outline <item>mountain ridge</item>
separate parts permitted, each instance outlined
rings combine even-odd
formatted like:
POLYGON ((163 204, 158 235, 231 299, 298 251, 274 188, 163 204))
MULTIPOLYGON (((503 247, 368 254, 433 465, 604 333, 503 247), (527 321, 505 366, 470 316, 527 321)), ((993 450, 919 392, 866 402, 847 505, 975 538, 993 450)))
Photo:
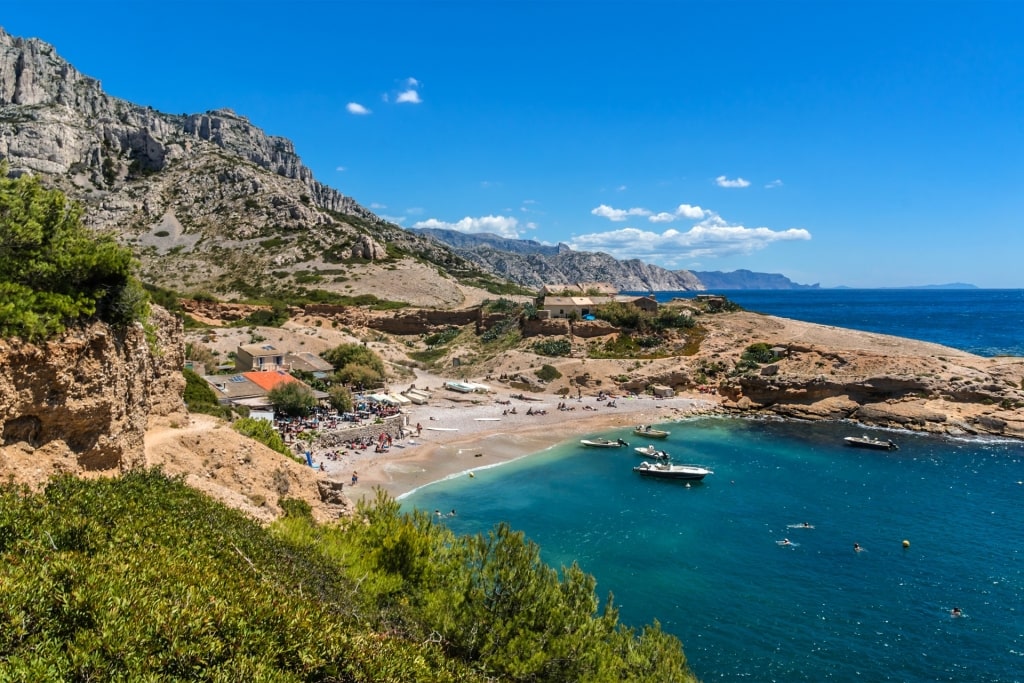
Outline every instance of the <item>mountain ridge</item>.
POLYGON ((212 295, 226 300, 270 298, 293 300, 385 295, 416 306, 445 307, 465 305, 508 287, 504 280, 525 287, 586 281, 608 281, 623 290, 705 290, 699 278, 687 270, 673 271, 635 259, 621 260, 600 252, 576 252, 563 243, 553 247, 539 242, 443 231, 411 230, 386 221, 345 194, 316 180, 287 138, 269 135, 233 110, 222 108, 196 114, 168 114, 106 94, 99 80, 83 74, 58 55, 54 47, 38 39, 11 36, 0 27, 0 155, 13 175, 33 173, 86 207, 84 222, 93 229, 114 230, 139 258, 142 280, 183 294, 212 295))

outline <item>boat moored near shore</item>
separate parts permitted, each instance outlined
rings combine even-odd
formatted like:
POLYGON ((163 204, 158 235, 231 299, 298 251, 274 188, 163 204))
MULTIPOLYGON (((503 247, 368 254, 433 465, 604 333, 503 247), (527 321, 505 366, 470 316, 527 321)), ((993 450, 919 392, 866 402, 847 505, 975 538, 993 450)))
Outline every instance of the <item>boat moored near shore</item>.
POLYGON ((625 446, 629 446, 627 442, 621 439, 611 440, 601 437, 590 439, 583 439, 579 442, 584 446, 598 448, 616 448, 625 446))
POLYGON ((662 439, 666 438, 670 435, 669 431, 654 428, 650 425, 637 425, 632 432, 636 435, 652 438, 662 439))
POLYGON ((649 445, 644 447, 635 447, 634 451, 639 455, 661 461, 668 461, 670 458, 670 454, 663 450, 657 449, 652 445, 649 445))
POLYGON ((674 465, 660 462, 656 463, 649 463, 645 461, 637 466, 633 467, 633 471, 643 476, 667 479, 691 481, 700 481, 710 474, 714 474, 711 470, 695 465, 674 465))
POLYGON ((890 439, 884 440, 865 435, 854 437, 855 436, 845 437, 844 441, 849 446, 879 450, 898 450, 899 446, 890 439))

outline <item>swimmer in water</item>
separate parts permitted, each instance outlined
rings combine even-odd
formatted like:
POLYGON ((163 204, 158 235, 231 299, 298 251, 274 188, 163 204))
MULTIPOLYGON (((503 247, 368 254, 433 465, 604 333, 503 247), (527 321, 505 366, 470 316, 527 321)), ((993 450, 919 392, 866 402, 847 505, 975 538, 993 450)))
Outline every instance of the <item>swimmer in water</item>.
POLYGON ((963 616, 963 614, 961 608, 954 606, 950 612, 951 616, 955 618, 955 617, 959 617, 963 616))
POLYGON ((853 544, 853 548, 855 552, 860 552, 864 549, 859 545, 860 544, 856 542, 853 544))

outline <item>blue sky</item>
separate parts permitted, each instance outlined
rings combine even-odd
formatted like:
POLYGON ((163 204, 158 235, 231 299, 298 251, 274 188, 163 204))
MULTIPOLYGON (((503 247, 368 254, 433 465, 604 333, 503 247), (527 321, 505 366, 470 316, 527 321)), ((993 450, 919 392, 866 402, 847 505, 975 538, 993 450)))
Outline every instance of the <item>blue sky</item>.
POLYGON ((109 94, 175 114, 229 107, 270 133, 289 138, 318 179, 405 227, 433 226, 500 234, 642 260, 673 269, 778 272, 798 282, 826 286, 878 287, 967 282, 986 288, 1024 287, 1024 3, 1005 1, 642 2, 262 2, 95 2, 8 3, 0 13, 0 26, 13 35, 43 38, 80 71, 99 79, 109 94))

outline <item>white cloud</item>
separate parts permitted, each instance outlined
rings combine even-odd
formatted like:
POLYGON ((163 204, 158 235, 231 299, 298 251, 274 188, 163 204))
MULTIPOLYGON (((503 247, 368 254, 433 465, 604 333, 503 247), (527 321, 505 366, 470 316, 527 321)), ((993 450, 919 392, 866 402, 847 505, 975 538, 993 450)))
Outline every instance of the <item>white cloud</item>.
POLYGON ((641 208, 621 209, 615 209, 609 206, 603 204, 591 211, 593 215, 603 217, 615 222, 625 221, 629 216, 650 216, 652 212, 646 209, 641 208))
POLYGON ((406 216, 390 216, 381 214, 380 217, 385 220, 392 223, 400 225, 406 220, 406 216))
POLYGON ((707 212, 700 207, 687 204, 680 204, 676 209, 675 214, 676 216, 693 220, 702 220, 709 212, 707 212))
POLYGON ((783 181, 780 179, 776 179, 771 181, 765 185, 765 189, 772 189, 784 186, 783 185, 783 181))
POLYGON ((421 207, 411 207, 406 209, 406 213, 413 215, 421 215, 425 213, 425 209, 421 207))
POLYGON ((637 258, 649 263, 654 263, 671 268, 681 268, 687 262, 697 258, 713 258, 748 254, 763 249, 776 242, 811 240, 811 235, 806 229, 791 229, 778 231, 765 227, 750 228, 740 225, 731 225, 717 215, 705 210, 706 218, 688 230, 682 231, 671 228, 658 232, 629 227, 611 231, 576 236, 568 242, 574 250, 605 252, 619 259, 637 258))
MULTIPOLYGON (((687 204, 680 204, 674 212, 642 213, 629 214, 632 215, 647 215, 650 223, 667 223, 672 222, 679 218, 694 220, 699 220, 711 215, 712 212, 706 211, 700 207, 687 204)), ((614 218, 609 217, 613 220, 625 220, 625 215, 621 212, 614 214, 621 217, 614 218)), ((599 209, 603 208, 608 209, 607 207, 599 207, 599 209)), ((609 210, 615 212, 614 208, 609 210)), ((634 209, 633 211, 643 211, 634 209)), ((597 210, 592 211, 594 214, 597 210)))
POLYGON ((413 89, 408 89, 398 94, 396 98, 396 103, 409 103, 418 104, 422 102, 418 92, 413 89))
POLYGON ((622 192, 626 190, 627 188, 627 186, 625 185, 621 185, 616 188, 617 193, 618 192, 622 192))
POLYGON ((369 208, 376 210, 382 209, 386 209, 387 205, 376 202, 374 202, 369 205, 369 208))
POLYGON ((517 219, 512 217, 487 215, 482 217, 466 217, 455 223, 444 222, 433 218, 416 222, 412 227, 417 228, 428 228, 454 230, 467 233, 490 233, 513 239, 519 236, 519 224, 517 219))
POLYGON ((344 172, 348 169, 346 167, 342 166, 337 166, 335 170, 338 172, 344 172))
POLYGON ((744 188, 750 186, 750 181, 746 180, 741 177, 738 177, 734 179, 728 179, 725 175, 721 175, 714 180, 719 187, 728 188, 744 188))
POLYGON ((347 111, 351 114, 358 115, 367 115, 371 113, 371 111, 363 105, 356 102, 349 102, 346 106, 347 111))
POLYGON ((410 77, 405 80, 405 85, 410 88, 415 88, 420 85, 419 81, 415 77, 410 77))

